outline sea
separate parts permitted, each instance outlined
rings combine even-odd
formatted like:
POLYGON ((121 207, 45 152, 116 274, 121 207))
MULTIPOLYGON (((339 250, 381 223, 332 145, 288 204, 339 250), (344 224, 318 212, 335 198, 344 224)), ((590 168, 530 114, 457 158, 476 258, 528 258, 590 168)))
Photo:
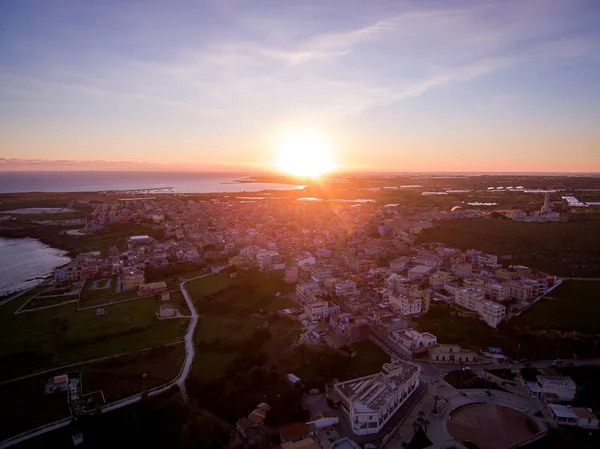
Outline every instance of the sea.
POLYGON ((252 192, 266 190, 293 190, 303 188, 297 185, 276 183, 244 182, 239 181, 249 179, 249 173, 197 172, 188 172, 94 171, 5 171, 0 173, 0 193, 53 192, 94 192, 108 190, 128 190, 171 187, 173 192, 180 193, 252 192))
POLYGON ((57 267, 68 263, 70 259, 63 250, 56 249, 42 243, 38 239, 26 238, 0 238, 0 297, 12 292, 30 288, 38 284, 57 267))

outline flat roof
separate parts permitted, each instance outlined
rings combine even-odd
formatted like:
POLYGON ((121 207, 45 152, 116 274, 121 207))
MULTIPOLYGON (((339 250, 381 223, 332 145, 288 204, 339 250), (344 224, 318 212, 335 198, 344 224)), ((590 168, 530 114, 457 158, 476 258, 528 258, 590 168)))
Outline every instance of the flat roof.
POLYGON ((382 408, 394 397, 396 390, 403 387, 421 368, 417 365, 398 360, 392 363, 385 363, 380 373, 336 384, 335 386, 347 399, 352 405, 357 412, 374 412, 378 411, 382 408))

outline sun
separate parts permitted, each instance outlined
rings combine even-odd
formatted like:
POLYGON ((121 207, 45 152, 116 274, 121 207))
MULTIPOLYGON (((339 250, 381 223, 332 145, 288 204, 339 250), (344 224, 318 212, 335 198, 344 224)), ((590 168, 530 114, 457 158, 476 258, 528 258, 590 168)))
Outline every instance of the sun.
POLYGON ((295 133, 286 135, 277 147, 278 156, 278 160, 275 164, 276 168, 281 171, 295 176, 310 177, 317 177, 334 169, 335 165, 332 159, 330 148, 327 142, 317 134, 304 132, 300 133, 295 133))

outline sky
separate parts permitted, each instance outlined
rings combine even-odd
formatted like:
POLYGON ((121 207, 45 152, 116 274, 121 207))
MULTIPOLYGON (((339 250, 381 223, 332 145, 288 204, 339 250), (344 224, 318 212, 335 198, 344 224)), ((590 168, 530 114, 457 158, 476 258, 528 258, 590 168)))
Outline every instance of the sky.
POLYGON ((144 0, 62 1, 3 0, 0 4, 0 170, 105 168, 213 170, 272 167, 283 141, 299 133, 312 133, 327 143, 337 167, 350 170, 423 171, 600 172, 600 0, 369 0, 273 0, 165 1, 144 0))

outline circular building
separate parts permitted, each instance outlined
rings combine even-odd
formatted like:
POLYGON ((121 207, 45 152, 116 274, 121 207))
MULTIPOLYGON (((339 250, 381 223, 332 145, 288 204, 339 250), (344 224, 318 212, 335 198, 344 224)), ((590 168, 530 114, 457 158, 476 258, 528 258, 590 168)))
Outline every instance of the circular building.
POLYGON ((481 449, 499 449, 509 447, 541 432, 538 425, 525 414, 509 407, 488 403, 476 403, 460 407, 452 412, 448 419, 447 428, 450 435, 458 442, 468 447, 470 443, 481 449))

